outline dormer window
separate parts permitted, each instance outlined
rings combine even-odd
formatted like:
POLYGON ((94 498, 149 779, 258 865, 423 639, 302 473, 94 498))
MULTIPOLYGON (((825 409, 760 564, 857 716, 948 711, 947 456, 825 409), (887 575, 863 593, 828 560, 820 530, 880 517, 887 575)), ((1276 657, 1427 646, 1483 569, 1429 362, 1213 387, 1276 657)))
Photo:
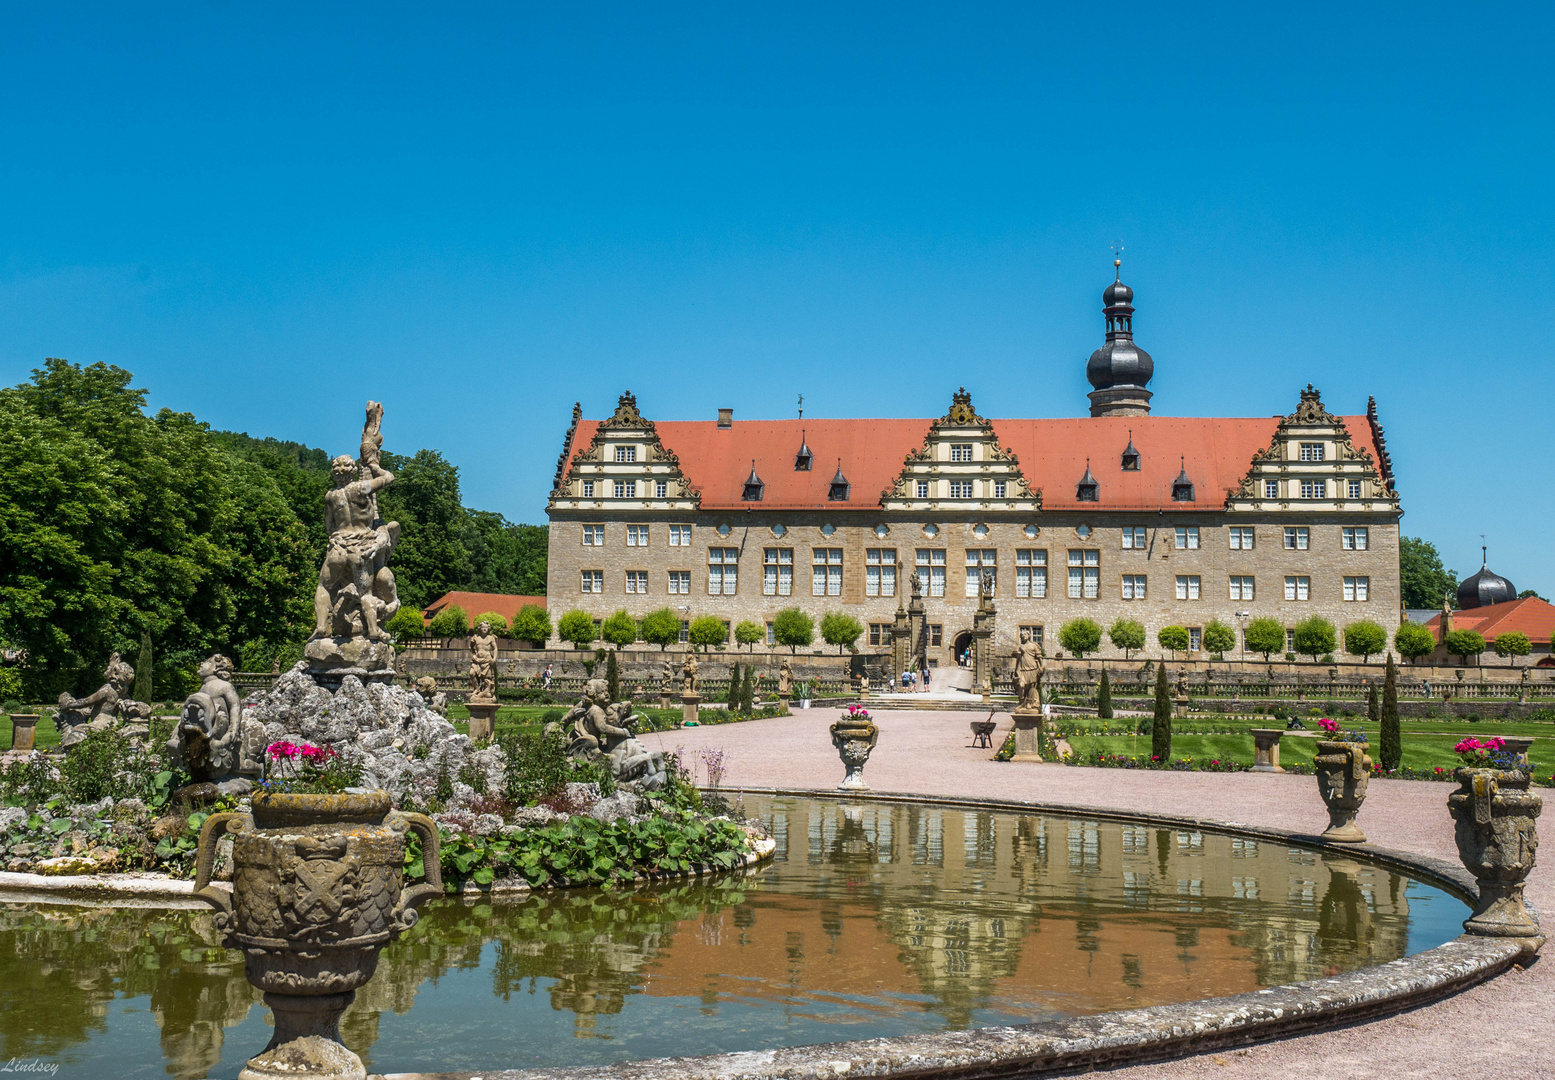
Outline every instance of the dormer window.
POLYGON ((829 501, 847 501, 849 497, 850 486, 841 469, 839 460, 837 470, 830 484, 828 497, 829 501))
POLYGON ((1172 484, 1171 495, 1173 501, 1182 502, 1195 502, 1194 486, 1185 471, 1185 460, 1179 475, 1172 484))
POLYGON ((1099 485, 1092 474, 1087 459, 1087 465, 1085 473, 1077 485, 1076 497, 1077 501, 1097 502, 1099 498, 1099 485))
POLYGON ((813 455, 806 442, 803 430, 801 436, 801 446, 796 454, 794 467, 795 471, 810 471, 812 467, 813 455))
POLYGON ((743 486, 742 501, 752 502, 761 501, 764 493, 764 483, 759 477, 754 467, 754 461, 752 461, 752 467, 749 475, 743 486))
POLYGON ((619 463, 634 463, 637 459, 637 447, 633 445, 618 445, 615 448, 614 460, 619 463))
POLYGON ((1123 471, 1140 471, 1140 456, 1132 441, 1131 432, 1128 445, 1121 455, 1121 467, 1123 471))

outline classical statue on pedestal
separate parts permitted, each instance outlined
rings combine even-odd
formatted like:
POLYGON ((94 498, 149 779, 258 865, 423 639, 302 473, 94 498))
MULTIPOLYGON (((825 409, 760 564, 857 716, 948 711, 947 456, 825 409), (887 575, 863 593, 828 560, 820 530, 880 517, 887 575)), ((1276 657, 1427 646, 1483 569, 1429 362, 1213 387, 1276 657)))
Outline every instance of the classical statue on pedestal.
POLYGON ((362 439, 360 463, 343 454, 332 461, 333 489, 325 494, 325 527, 330 536, 316 591, 314 640, 332 637, 387 642, 390 636, 383 626, 400 607, 394 577, 386 564, 401 532, 398 522, 384 523, 378 513, 377 493, 391 484, 395 477, 380 465, 382 405, 369 401, 362 439))
POLYGON ((683 685, 683 694, 690 695, 697 693, 698 663, 694 653, 688 652, 681 670, 683 685))
POLYGON ((470 701, 474 703, 491 703, 496 701, 496 664, 498 652, 497 638, 492 634, 490 624, 483 621, 477 625, 475 634, 470 637, 471 661, 469 672, 470 688, 470 701))
POLYGON ((784 658, 780 666, 778 680, 778 697, 785 699, 790 698, 793 684, 793 670, 789 658, 784 658))
POLYGON ((1041 646, 1034 641, 1029 630, 1024 628, 1020 632, 1018 645, 1014 652, 1016 686, 1019 698, 1017 708, 1023 710, 1040 710, 1042 703, 1041 684, 1044 672, 1044 662, 1041 646))

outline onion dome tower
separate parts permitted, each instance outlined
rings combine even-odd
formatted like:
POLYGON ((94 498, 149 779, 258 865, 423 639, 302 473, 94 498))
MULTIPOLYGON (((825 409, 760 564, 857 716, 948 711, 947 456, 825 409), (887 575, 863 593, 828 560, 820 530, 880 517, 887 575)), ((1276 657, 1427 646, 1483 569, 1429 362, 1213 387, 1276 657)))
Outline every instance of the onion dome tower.
POLYGON ((1153 361, 1149 354, 1135 345, 1132 333, 1133 291, 1120 280, 1121 260, 1115 260, 1115 281, 1104 290, 1103 298, 1106 333, 1106 343, 1091 355, 1087 365, 1087 378, 1095 389, 1089 395, 1091 416, 1121 416, 1149 415, 1152 394, 1146 387, 1153 374, 1153 361))
POLYGON ((1467 610, 1510 601, 1517 599, 1517 591, 1512 582, 1488 569, 1488 553, 1482 546, 1482 569, 1458 585, 1457 597, 1459 608, 1467 610))

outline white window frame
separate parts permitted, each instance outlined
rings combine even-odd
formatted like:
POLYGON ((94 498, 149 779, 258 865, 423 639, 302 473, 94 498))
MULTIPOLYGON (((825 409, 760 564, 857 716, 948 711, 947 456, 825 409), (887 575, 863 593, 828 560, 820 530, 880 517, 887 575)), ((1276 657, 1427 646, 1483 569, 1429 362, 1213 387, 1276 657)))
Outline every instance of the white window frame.
POLYGON ((739 548, 711 547, 708 550, 708 595, 737 595, 739 548))
POLYGON ((1148 545, 1148 536, 1147 527, 1141 526, 1124 526, 1121 530, 1122 548, 1126 550, 1144 550, 1148 545))
POLYGON ((916 486, 916 497, 919 499, 928 499, 930 496, 930 482, 925 480, 919 480, 915 482, 916 486))
POLYGON ((1048 553, 1046 549, 1017 549, 1015 553, 1015 594, 1017 599, 1046 599, 1048 585, 1047 562, 1048 553))
POLYGON ((1200 526, 1176 526, 1174 530, 1174 542, 1177 550, 1197 550, 1200 546, 1200 526))
POLYGON ((582 570, 580 576, 580 592, 586 595, 602 594, 604 590, 603 579, 603 570, 582 570))
POLYGON ((1304 500, 1320 500, 1327 497, 1326 479, 1303 479, 1299 481, 1300 498, 1304 500))
POLYGON ((1196 601, 1201 599, 1202 593, 1202 580, 1200 575, 1176 575, 1176 599, 1196 601))
POLYGON ((1125 601, 1142 600, 1147 599, 1147 576, 1142 574, 1126 574, 1121 576, 1121 599, 1125 601))
POLYGON ((792 596, 793 558, 793 548, 763 548, 763 596, 792 596))
POLYGON ((956 499, 964 498, 969 499, 974 498, 974 480, 961 480, 951 479, 949 483, 949 498, 956 499))
POLYGON ((925 596, 937 598, 945 597, 946 573, 946 548, 930 548, 928 549, 915 549, 915 570, 919 574, 921 586, 925 596))
POLYGON ((617 445, 614 449, 614 461, 618 463, 635 463, 637 459, 637 447, 634 445, 617 445))
POLYGON ((678 639, 680 644, 685 644, 689 643, 689 620, 681 620, 681 625, 678 639))
POLYGON ((648 582, 649 571, 644 570, 627 570, 625 574, 625 593, 630 594, 645 594, 649 593, 648 582))
POLYGON ((1007 481, 1003 480, 995 480, 993 483, 993 497, 997 499, 1003 499, 1007 497, 1007 481))
POLYGON ((1300 443, 1298 449, 1298 460, 1304 462, 1321 462, 1325 460, 1325 444, 1319 443, 1300 443))
POLYGON ((952 443, 950 447, 950 462, 969 463, 973 461, 973 444, 964 444, 952 443))
POLYGON ((1228 550, 1253 550, 1255 546, 1255 529, 1250 526, 1245 527, 1233 526, 1228 529, 1228 550))
POLYGON ((1304 602, 1310 600, 1310 577, 1303 575, 1287 575, 1285 579, 1285 597, 1286 601, 1304 602))
POLYGON ((1279 499, 1279 481, 1276 479, 1266 479, 1264 482, 1264 499, 1279 499))
POLYGON ((894 597, 896 593, 896 549, 868 548, 866 552, 866 572, 865 595, 869 597, 894 597))
POLYGON ((1348 498, 1353 499, 1361 499, 1363 496, 1363 488, 1362 481, 1357 479, 1349 479, 1347 482, 1347 490, 1348 498))
POLYGON ((595 481, 591 479, 586 479, 581 482, 581 497, 590 499, 594 498, 595 492, 595 481))
POLYGON ((668 497, 668 482, 665 480, 656 480, 654 483, 655 499, 664 499, 668 497))
POLYGON ((1348 602, 1369 602, 1369 576, 1344 576, 1343 581, 1343 599, 1348 602))
POLYGON ((582 546, 590 546, 601 547, 605 545, 605 526, 601 524, 584 524, 582 528, 581 538, 582 546))
POLYGON ((650 547, 650 525, 632 525, 628 524, 626 528, 626 547, 650 547))
POLYGON ((668 574, 668 593, 672 595, 691 595, 691 570, 670 570, 668 574))
POLYGON ((1192 652, 1202 651, 1202 627, 1189 627, 1189 651, 1192 652))
POLYGON ((669 547, 690 547, 692 542, 692 525, 686 525, 670 524, 669 529, 669 547))
POLYGON ((1310 546, 1310 531, 1308 527, 1284 527, 1283 534, 1284 549, 1289 550, 1308 550, 1310 546))
POLYGON ((843 548, 816 547, 812 549, 812 596, 840 596, 842 592, 842 572, 843 548))
POLYGON ((1099 549, 1068 549, 1067 559, 1068 569, 1068 598, 1073 599, 1099 600, 1099 581, 1100 553, 1099 549))
POLYGON ((967 548, 965 554, 966 564, 965 597, 976 597, 980 596, 980 583, 984 573, 993 578, 997 589, 997 549, 967 548))
POLYGON ((1251 575, 1232 575, 1229 579, 1229 599, 1236 600, 1251 601, 1255 599, 1255 577, 1251 575))
POLYGON ((636 479, 617 479, 612 481, 612 497, 618 499, 635 499, 637 483, 636 479))
POLYGON ((1368 550, 1369 544, 1369 527, 1342 527, 1342 546, 1343 550, 1361 551, 1368 550))

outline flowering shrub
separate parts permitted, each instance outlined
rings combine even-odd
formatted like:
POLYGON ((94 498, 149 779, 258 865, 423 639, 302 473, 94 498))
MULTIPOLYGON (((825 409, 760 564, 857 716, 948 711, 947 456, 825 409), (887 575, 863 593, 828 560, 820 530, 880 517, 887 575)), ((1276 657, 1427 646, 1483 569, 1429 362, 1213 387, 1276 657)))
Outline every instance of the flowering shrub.
POLYGON ((269 764, 268 777, 260 782, 261 791, 271 793, 337 794, 361 782, 360 768, 349 768, 333 747, 279 740, 266 747, 265 756, 269 764))
POLYGON ((1506 750, 1506 745, 1503 739, 1495 737, 1484 740, 1469 735, 1453 747, 1463 764, 1470 767, 1505 769, 1520 769, 1524 767, 1518 756, 1506 750))
POLYGON ((1331 740, 1358 743, 1365 743, 1369 740, 1364 733, 1351 729, 1342 729, 1336 720, 1324 717, 1318 720, 1319 726, 1331 740))
POLYGON ((1250 767, 1230 759, 1185 757, 1165 759, 1149 755, 1128 755, 1104 753, 1093 749, 1082 755, 1072 755, 1063 759, 1067 764, 1109 768, 1185 771, 1236 772, 1245 771, 1250 767))

